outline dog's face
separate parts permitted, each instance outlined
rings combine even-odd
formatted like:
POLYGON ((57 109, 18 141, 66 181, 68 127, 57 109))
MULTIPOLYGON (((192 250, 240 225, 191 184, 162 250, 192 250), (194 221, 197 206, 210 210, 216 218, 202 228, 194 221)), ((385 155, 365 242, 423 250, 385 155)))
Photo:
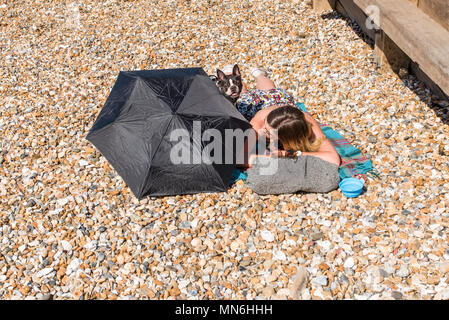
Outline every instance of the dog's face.
POLYGON ((227 75, 221 70, 217 69, 217 73, 216 84, 222 94, 230 98, 234 104, 240 95, 242 88, 242 84, 240 71, 238 65, 234 65, 233 70, 233 74, 227 75))

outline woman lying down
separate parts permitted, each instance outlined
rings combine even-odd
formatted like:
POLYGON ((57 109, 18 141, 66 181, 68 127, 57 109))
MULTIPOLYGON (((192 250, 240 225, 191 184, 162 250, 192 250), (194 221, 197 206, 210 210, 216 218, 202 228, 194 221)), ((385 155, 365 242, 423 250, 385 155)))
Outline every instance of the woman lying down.
POLYGON ((248 120, 259 136, 265 136, 272 146, 278 144, 283 148, 276 152, 274 157, 272 148, 271 156, 252 154, 249 159, 247 184, 257 193, 264 194, 292 193, 297 191, 320 192, 328 192, 337 188, 339 181, 338 169, 341 161, 339 154, 323 133, 316 120, 296 107, 294 100, 285 90, 275 87, 274 83, 268 78, 262 69, 252 69, 251 74, 256 78, 256 89, 248 91, 245 86, 236 104, 237 108, 248 120))

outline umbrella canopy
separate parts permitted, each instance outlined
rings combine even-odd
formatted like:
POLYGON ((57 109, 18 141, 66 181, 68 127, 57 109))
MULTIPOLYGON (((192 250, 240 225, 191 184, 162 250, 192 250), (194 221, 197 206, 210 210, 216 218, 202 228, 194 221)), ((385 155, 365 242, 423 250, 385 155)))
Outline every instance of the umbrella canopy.
POLYGON ((149 195, 156 196, 226 191, 235 165, 235 156, 230 164, 224 154, 237 151, 223 141, 216 140, 223 146, 222 156, 216 149, 210 154, 223 160, 214 162, 198 160, 207 144, 204 134, 208 129, 215 129, 215 133, 220 132, 224 138, 225 129, 247 129, 251 126, 229 101, 224 97, 202 68, 185 68, 179 69, 128 71, 120 72, 111 93, 86 138, 100 151, 139 199, 149 195), (188 147, 191 153, 184 152, 179 162, 179 157, 188 147))

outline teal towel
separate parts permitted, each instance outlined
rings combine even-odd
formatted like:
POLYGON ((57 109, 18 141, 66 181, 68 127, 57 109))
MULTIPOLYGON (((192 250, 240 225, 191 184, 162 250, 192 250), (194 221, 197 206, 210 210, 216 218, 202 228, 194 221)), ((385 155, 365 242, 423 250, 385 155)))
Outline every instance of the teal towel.
MULTIPOLYGON (((366 174, 373 178, 378 177, 378 173, 372 166, 372 161, 363 155, 361 151, 350 143, 350 142, 339 133, 327 125, 319 123, 321 129, 326 137, 332 144, 341 157, 342 160, 339 169, 339 175, 341 179, 352 177, 359 177, 366 180, 366 174)), ((296 103, 297 107, 303 111, 308 112, 304 104, 305 103, 296 103)))

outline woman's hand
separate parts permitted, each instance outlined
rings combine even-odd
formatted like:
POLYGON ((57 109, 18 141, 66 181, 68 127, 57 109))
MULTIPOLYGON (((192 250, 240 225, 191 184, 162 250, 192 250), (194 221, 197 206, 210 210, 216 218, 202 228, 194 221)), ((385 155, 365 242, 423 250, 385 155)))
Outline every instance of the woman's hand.
POLYGON ((277 150, 277 156, 280 157, 286 157, 295 158, 296 156, 295 154, 285 150, 277 150))

